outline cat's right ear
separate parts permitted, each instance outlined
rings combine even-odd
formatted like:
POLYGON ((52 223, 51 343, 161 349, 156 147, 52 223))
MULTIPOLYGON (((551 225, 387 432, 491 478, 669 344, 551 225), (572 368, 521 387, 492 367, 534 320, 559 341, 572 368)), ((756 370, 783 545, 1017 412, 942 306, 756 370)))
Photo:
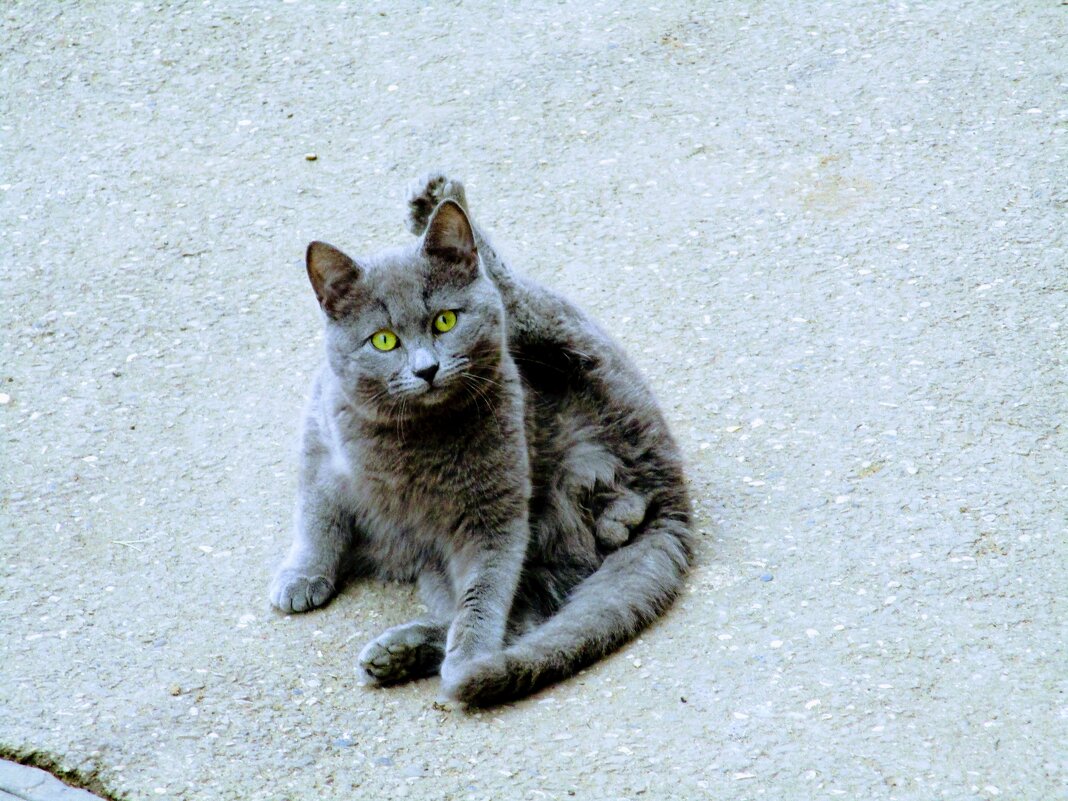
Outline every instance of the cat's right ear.
POLYGON ((447 274, 463 284, 468 283, 478 275, 478 256, 472 227, 466 214, 460 205, 452 199, 446 199, 435 209, 428 223, 423 242, 424 252, 438 262, 439 266, 446 266, 447 274))
POLYGON ((362 274, 361 268, 348 256, 333 246, 320 241, 314 241, 309 244, 306 254, 306 262, 308 275, 320 305, 326 314, 332 318, 338 317, 344 309, 345 301, 352 293, 362 274))

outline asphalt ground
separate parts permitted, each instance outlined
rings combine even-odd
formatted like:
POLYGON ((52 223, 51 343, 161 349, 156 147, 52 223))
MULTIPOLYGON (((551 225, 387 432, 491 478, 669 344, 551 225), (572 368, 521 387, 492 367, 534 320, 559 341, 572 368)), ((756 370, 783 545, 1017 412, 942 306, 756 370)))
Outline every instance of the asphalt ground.
POLYGON ((1068 9, 1061 3, 670 2, 642 3, 6 3, 0 12, 0 753, 74 772, 97 791, 128 799, 599 799, 670 798, 1054 799, 1066 797, 1066 429, 1068 9), (434 679, 380 692, 356 686, 355 657, 365 640, 417 612, 409 587, 354 584, 323 611, 286 618, 268 608, 267 583, 290 538, 300 411, 322 348, 316 307, 301 260, 311 238, 359 252, 404 241, 402 193, 410 178, 435 166, 464 178, 475 215, 519 269, 569 295, 626 345, 654 386, 687 459, 701 535, 699 565, 668 618, 615 656, 525 702, 475 714, 437 707, 434 679))

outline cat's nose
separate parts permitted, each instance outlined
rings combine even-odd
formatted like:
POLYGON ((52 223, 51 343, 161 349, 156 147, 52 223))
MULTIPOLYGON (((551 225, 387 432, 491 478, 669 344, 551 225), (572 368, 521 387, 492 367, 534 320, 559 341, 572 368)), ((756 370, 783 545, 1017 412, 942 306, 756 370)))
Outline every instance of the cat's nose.
POLYGON ((429 384, 431 384, 440 366, 436 363, 432 363, 417 369, 413 370, 413 373, 424 380, 429 384))
POLYGON ((412 354, 410 363, 410 367, 414 375, 425 380, 428 384, 432 384, 439 367, 439 362, 433 353, 428 348, 417 348, 412 354))

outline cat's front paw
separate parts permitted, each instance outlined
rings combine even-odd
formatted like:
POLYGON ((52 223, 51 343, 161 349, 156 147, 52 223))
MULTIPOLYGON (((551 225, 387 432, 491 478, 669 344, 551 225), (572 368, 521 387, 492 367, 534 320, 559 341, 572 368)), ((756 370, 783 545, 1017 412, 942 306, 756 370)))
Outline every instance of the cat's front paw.
MULTIPOLYGON (((452 656, 446 658, 441 667, 440 674, 441 678, 440 693, 443 699, 469 705, 483 705, 489 695, 497 696, 498 685, 507 679, 508 672, 506 659, 502 652, 464 659, 460 657, 452 656)), ((495 696, 491 703, 497 701, 495 696)))
POLYGON ((454 652, 446 657, 442 663, 439 671, 440 677, 440 695, 444 700, 455 701, 460 700, 457 695, 458 688, 464 684, 472 672, 477 667, 478 659, 467 659, 456 656, 454 652))
POLYGON ((381 685, 394 684, 431 675, 436 672, 442 661, 445 631, 443 627, 417 621, 390 628, 363 648, 358 658, 359 667, 370 682, 381 685))
POLYGON ((270 594, 271 603, 280 610, 287 613, 301 613, 322 606, 335 594, 335 586, 331 579, 322 575, 305 575, 297 571, 283 568, 275 575, 271 585, 270 594))
POLYGON ((407 199, 408 214, 407 223, 408 229, 417 236, 422 235, 426 228, 430 217, 435 208, 445 199, 453 199, 467 211, 467 202, 463 185, 459 180, 451 178, 440 171, 432 171, 416 179, 410 186, 407 199))

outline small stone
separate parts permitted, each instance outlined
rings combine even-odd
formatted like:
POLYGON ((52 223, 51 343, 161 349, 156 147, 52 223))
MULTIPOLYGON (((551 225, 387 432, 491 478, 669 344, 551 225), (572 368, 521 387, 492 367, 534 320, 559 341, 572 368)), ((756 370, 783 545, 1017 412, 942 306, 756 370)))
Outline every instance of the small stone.
POLYGON ((169 691, 170 695, 175 696, 179 696, 181 693, 181 688, 178 684, 174 684, 169 687, 169 691))
POLYGON ((355 745, 355 743, 353 740, 346 738, 337 738, 332 741, 335 746, 343 748, 351 747, 355 745))
POLYGON ((773 580, 773 574, 769 573, 762 573, 759 578, 763 582, 769 582, 773 580))
POLYGON ((317 160, 318 158, 317 154, 313 152, 308 152, 310 153, 306 153, 304 157, 306 161, 312 162, 317 160))

